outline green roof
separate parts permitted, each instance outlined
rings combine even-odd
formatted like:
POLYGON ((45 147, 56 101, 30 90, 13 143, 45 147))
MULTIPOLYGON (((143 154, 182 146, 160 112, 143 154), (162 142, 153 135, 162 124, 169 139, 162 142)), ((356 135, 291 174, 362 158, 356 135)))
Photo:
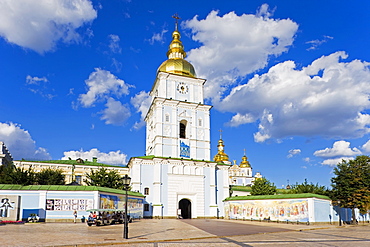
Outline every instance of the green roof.
POLYGON ((167 159, 180 160, 195 161, 202 162, 213 163, 217 163, 219 165, 228 165, 226 164, 214 161, 202 160, 198 160, 190 158, 185 158, 169 157, 163 157, 151 155, 148 156, 142 156, 132 157, 129 159, 135 158, 144 159, 148 159, 153 160, 154 158, 167 159))
POLYGON ((233 191, 241 191, 250 192, 252 191, 251 186, 232 186, 231 189, 233 191))
POLYGON ((322 199, 331 200, 329 197, 321 195, 309 193, 304 193, 302 194, 287 194, 269 195, 249 196, 243 196, 229 197, 225 199, 225 201, 240 200, 257 200, 276 199, 287 199, 306 198, 318 198, 322 199))
MULTIPOLYGON (((109 193, 124 194, 126 193, 126 191, 118 189, 109 188, 96 186, 81 186, 59 185, 31 185, 25 186, 13 184, 0 184, 0 190, 37 190, 58 191, 97 191, 109 193)), ((145 196, 138 192, 128 191, 128 195, 135 196, 143 197, 145 196)))
MULTIPOLYGON (((233 185, 231 188, 232 191, 239 191, 250 192, 252 191, 251 186, 241 186, 233 185)), ((289 194, 290 190, 288 189, 277 189, 277 194, 289 194)))
POLYGON ((109 165, 101 163, 89 161, 84 161, 84 163, 79 163, 75 160, 47 160, 39 161, 23 160, 19 160, 22 162, 26 162, 41 163, 45 163, 60 164, 79 165, 93 166, 110 167, 124 168, 128 166, 124 165, 126 166, 113 165, 109 165))

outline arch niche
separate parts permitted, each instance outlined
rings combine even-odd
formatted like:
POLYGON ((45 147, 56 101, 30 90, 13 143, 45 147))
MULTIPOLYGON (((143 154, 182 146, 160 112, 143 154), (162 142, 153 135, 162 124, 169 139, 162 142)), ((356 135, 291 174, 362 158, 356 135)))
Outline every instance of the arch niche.
POLYGON ((186 138, 186 134, 187 122, 186 120, 181 120, 179 124, 179 138, 184 139, 186 138))
POLYGON ((184 199, 186 198, 179 200, 179 209, 181 209, 181 217, 184 219, 189 219, 193 218, 191 216, 191 201, 188 199, 184 199))

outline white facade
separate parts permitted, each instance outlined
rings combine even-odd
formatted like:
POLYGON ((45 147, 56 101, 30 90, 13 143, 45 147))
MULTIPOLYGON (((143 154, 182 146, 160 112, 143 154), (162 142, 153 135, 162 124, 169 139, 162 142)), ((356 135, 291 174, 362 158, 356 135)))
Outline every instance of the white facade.
POLYGON ((198 160, 210 160, 210 112, 211 106, 203 104, 203 85, 206 80, 178 75, 163 72, 159 72, 151 92, 152 99, 152 103, 145 120, 147 124, 146 141, 146 156, 153 155, 157 157, 189 158, 191 157, 198 160))
POLYGON ((223 205, 222 200, 228 197, 229 190, 228 179, 228 165, 217 165, 217 163, 208 161, 197 161, 186 159, 158 158, 143 157, 135 157, 130 159, 129 164, 131 175, 132 190, 140 192, 146 196, 146 202, 149 206, 149 210, 144 212, 144 217, 177 217, 179 213, 178 209, 181 208, 179 204, 182 199, 190 201, 190 212, 187 212, 189 218, 208 217, 212 217, 223 216, 223 205))

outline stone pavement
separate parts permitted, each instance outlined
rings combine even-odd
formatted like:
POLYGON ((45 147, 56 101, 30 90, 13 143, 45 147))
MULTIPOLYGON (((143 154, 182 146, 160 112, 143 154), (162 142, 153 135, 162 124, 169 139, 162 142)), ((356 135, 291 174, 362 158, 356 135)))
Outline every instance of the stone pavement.
POLYGON ((370 246, 370 225, 346 226, 340 227, 333 225, 302 225, 278 223, 258 222, 227 220, 217 220, 193 219, 189 220, 167 219, 152 219, 148 220, 137 220, 129 224, 129 240, 123 239, 123 225, 95 226, 90 227, 82 223, 41 223, 18 225, 8 225, 0 226, 0 246, 77 246, 81 247, 90 246, 204 246, 352 246, 370 246))

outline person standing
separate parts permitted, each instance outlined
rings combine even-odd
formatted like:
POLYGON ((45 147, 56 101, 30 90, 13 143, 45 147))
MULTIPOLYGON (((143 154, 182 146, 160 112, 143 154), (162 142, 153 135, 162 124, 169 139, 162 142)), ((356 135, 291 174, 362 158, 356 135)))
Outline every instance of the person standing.
POLYGON ((76 223, 77 217, 77 212, 76 209, 73 213, 74 219, 74 223, 76 223))

